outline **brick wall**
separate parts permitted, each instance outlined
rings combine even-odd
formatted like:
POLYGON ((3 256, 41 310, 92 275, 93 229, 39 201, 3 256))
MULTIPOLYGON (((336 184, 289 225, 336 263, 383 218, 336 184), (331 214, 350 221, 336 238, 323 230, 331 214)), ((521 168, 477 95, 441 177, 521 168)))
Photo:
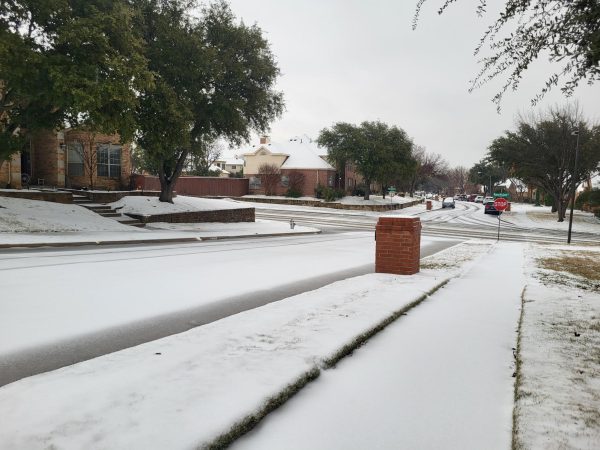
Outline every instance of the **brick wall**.
POLYGON ((421 224, 419 218, 402 218, 380 217, 376 229, 376 259, 375 268, 377 273, 385 273, 409 275, 419 272, 420 256, 420 246, 421 224))
MULTIPOLYGON (((95 134, 91 149, 96 152, 96 145, 101 144, 106 144, 121 145, 121 160, 120 173, 118 177, 101 177, 97 176, 97 167, 94 168, 93 181, 95 189, 108 189, 115 190, 128 188, 130 183, 131 165, 131 149, 130 144, 122 144, 118 135, 95 134)), ((64 132, 64 142, 67 146, 72 143, 79 142, 86 147, 86 151, 89 152, 90 140, 90 135, 88 132, 79 130, 68 130, 64 132)), ((72 176, 67 174, 67 185, 74 188, 89 187, 90 183, 90 178, 85 167, 86 172, 84 176, 72 176)), ((63 163, 68 165, 68 160, 63 163)), ((64 160, 67 157, 63 156, 64 160)))
MULTIPOLYGON (((182 176, 176 181, 175 190, 178 195, 205 196, 217 196, 238 197, 248 194, 248 178, 242 178, 199 177, 191 176, 182 176)), ((160 182, 158 177, 142 175, 134 175, 132 182, 132 189, 151 190, 156 190, 160 191, 160 182)))
POLYGON ((85 196, 92 201, 96 203, 110 203, 115 202, 126 196, 152 196, 157 197, 160 195, 160 191, 103 191, 105 192, 82 190, 75 190, 74 193, 76 194, 85 196))
POLYGON ((39 191, 20 190, 18 191, 0 191, 0 196, 14 198, 33 200, 44 201, 67 204, 73 203, 72 195, 71 192, 67 192, 59 191, 61 192, 39 191))
POLYGON ((47 186, 56 186, 65 187, 65 176, 64 153, 60 149, 60 143, 56 132, 44 130, 45 131, 38 131, 32 138, 32 155, 31 153, 32 165, 31 184, 43 184, 47 186))
POLYGON ((212 211, 200 211, 165 214, 148 215, 128 214, 129 216, 139 220, 144 223, 164 222, 171 223, 190 223, 213 222, 225 223, 242 222, 255 222, 255 208, 239 208, 237 209, 231 209, 212 211))
MULTIPOLYGON (((329 185, 330 179, 335 182, 335 170, 325 169, 321 170, 311 169, 281 169, 281 176, 288 176, 290 172, 299 172, 304 174, 304 181, 302 193, 302 196, 314 197, 315 193, 315 189, 318 184, 328 187, 334 187, 329 185)), ((274 195, 282 196, 286 194, 289 186, 283 186, 280 181, 277 186, 274 195)), ((265 193, 264 186, 261 185, 261 187, 256 189, 249 189, 249 193, 257 195, 265 193)), ((259 174, 246 174, 246 178, 253 177, 259 177, 259 174)))

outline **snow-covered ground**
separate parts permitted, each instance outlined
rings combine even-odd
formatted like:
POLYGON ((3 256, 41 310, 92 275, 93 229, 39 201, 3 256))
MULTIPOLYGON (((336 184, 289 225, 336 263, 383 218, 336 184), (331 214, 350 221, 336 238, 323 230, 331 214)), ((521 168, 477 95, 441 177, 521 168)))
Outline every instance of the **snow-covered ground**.
POLYGON ((520 358, 521 362, 516 406, 517 449, 600 449, 600 247, 569 247, 565 246, 539 247, 531 246, 526 264, 528 283, 523 297, 524 311, 521 327, 520 358), (544 261, 560 261, 567 258, 582 270, 580 275, 558 270, 560 266, 553 268, 544 268, 544 261))
MULTIPOLYGON (((497 406, 496 427, 490 434, 490 448, 508 437, 506 384, 497 385, 512 351, 507 332, 515 338, 514 293, 524 287, 515 422, 516 449, 596 449, 600 438, 600 299, 598 281, 538 266, 544 258, 582 255, 590 267, 600 266, 600 249, 593 247, 556 247, 471 241, 424 260, 421 274, 410 277, 372 275, 351 279, 176 335, 0 387, 0 449, 75 448, 196 448, 258 419, 276 403, 320 373, 326 383, 336 374, 329 369, 333 360, 355 346, 373 328, 449 278, 451 282, 357 353, 366 352, 390 331, 395 348, 401 336, 425 341, 411 356, 424 359, 425 367, 398 363, 411 353, 388 354, 385 345, 372 353, 379 376, 392 367, 418 370, 416 377, 403 370, 402 377, 411 383, 405 395, 421 413, 406 437, 418 442, 418 430, 430 432, 437 418, 455 417, 461 425, 474 426, 457 414, 461 388, 475 393, 490 380, 498 390, 479 407, 497 406), (439 371, 456 381, 444 401, 427 390, 427 384, 439 371), (511 290, 495 320, 478 321, 491 311, 467 300, 470 295, 483 302, 511 290), (462 331, 472 331, 469 344, 436 345, 432 336, 443 332, 447 326, 455 337, 462 331), (423 311, 424 318, 445 318, 427 336, 417 336, 425 329, 417 324, 411 333, 404 328, 423 311), (494 358, 470 361, 468 356, 484 350, 496 337, 504 344, 494 358), (502 279, 503 272, 519 269, 524 264, 507 249, 522 249, 525 255, 524 273, 502 279), (468 384, 459 374, 471 365, 484 374, 468 384), (466 307, 453 310, 452 302, 466 307)), ((0 353, 11 355, 127 324, 132 321, 221 300, 225 297, 321 274, 325 271, 373 261, 372 233, 357 239, 355 234, 325 237, 311 249, 293 243, 281 251, 264 243, 232 243, 228 251, 193 246, 164 253, 155 248, 104 251, 93 259, 75 251, 51 258, 41 252, 0 257, 0 353), (169 283, 163 283, 157 262, 170 269, 169 283)), ((0 208, 0 225, 4 217, 9 230, 0 229, 0 242, 20 236, 36 236, 41 239, 79 236, 162 234, 193 236, 214 225, 213 233, 227 232, 220 224, 178 225, 153 224, 154 230, 98 231, 98 220, 116 222, 96 216, 78 232, 62 230, 82 208, 59 204, 52 214, 23 206, 30 201, 18 200, 19 222, 5 214, 13 208, 0 208), (11 226, 25 227, 36 222, 64 233, 10 233, 11 226)), ((548 208, 513 204, 513 212, 502 217, 524 227, 566 229, 567 223, 558 224, 548 208)), ((355 388, 363 395, 371 378, 358 368, 340 385, 355 388), (357 389, 354 381, 364 375, 366 381, 357 389)), ((577 213, 573 229, 599 233, 599 222, 588 214, 577 213)), ((336 412, 338 421, 356 431, 364 421, 353 422, 350 407, 336 412)), ((367 399, 371 414, 379 413, 377 398, 369 397, 353 406, 360 409, 367 399)), ((401 215, 418 214, 427 221, 423 205, 402 210, 401 215)), ((384 377, 394 389, 398 389, 400 377, 384 377)), ((442 446, 462 448, 454 440, 442 446)), ((477 430, 485 430, 483 413, 477 430)), ((0 197, 0 207, 13 200, 0 197)), ((404 438, 390 431, 389 438, 404 438)))
MULTIPOLYGON (((564 222, 557 222, 557 214, 551 212, 551 207, 541 206, 537 207, 531 204, 524 204, 512 203, 510 212, 503 213, 502 219, 510 222, 516 225, 531 228, 538 228, 568 231, 569 216, 568 213, 564 222)), ((591 213, 582 211, 574 210, 573 219, 573 230, 580 232, 600 233, 600 220, 591 213)))
POLYGON ((272 290, 305 280, 372 264, 374 259, 373 233, 349 233, 333 236, 314 236, 237 241, 207 242, 201 244, 84 250, 68 250, 49 254, 45 252, 12 253, 0 256, 0 284, 2 291, 0 298, 0 367, 15 354, 63 345, 86 336, 126 329, 133 324, 173 313, 212 307, 248 293, 272 290))
MULTIPOLYGON (((0 387, 0 447, 13 449, 196 448, 211 442, 227 442, 320 373, 321 377, 297 398, 300 403, 316 395, 323 404, 314 414, 317 426, 338 423, 341 435, 327 430, 321 435, 311 430, 311 414, 293 420, 293 427, 302 435, 287 439, 301 448, 372 448, 400 448, 407 442, 419 448, 510 448, 513 379, 518 381, 516 411, 516 448, 596 449, 600 439, 599 364, 600 333, 598 284, 563 272, 535 267, 541 259, 575 252, 597 265, 600 248, 539 247, 534 245, 469 241, 425 259, 421 273, 410 277, 376 274, 351 279, 237 315, 183 333, 0 387), (446 281, 450 282, 362 348, 330 370, 337 360, 360 344, 376 327, 446 281), (511 378, 521 292, 524 302, 517 378, 511 378), (324 401, 339 388, 348 388, 332 402, 324 401), (336 408, 340 398, 346 399, 345 408, 336 408), (368 440, 370 431, 382 432, 368 440)), ((270 433, 264 441, 240 441, 240 448, 269 448, 270 433)), ((122 287, 126 283, 113 278, 114 287, 122 287)), ((269 419, 258 429, 269 430, 269 419)), ((185 258, 175 272, 187 265, 185 258)), ((256 259, 251 267, 260 272, 256 259)), ((131 268, 141 261, 128 261, 131 268)), ((180 276, 173 283, 180 286, 180 276)))
POLYGON ((0 197, 0 244, 9 233, 38 233, 43 232, 50 233, 88 231, 129 231, 133 228, 122 224, 114 220, 102 217, 95 213, 77 205, 71 204, 64 204, 33 200, 0 197))
MULTIPOLYGON (((133 242, 175 239, 199 240, 230 236, 230 237, 308 233, 319 232, 316 228, 297 226, 292 229, 289 225, 279 222, 263 221, 224 224, 220 223, 171 224, 161 223, 154 223, 142 229, 122 224, 116 220, 103 217, 79 205, 0 197, 0 246, 78 243, 133 242)), ((187 211, 244 208, 250 206, 223 200, 202 199, 191 197, 177 197, 174 205, 167 203, 157 205, 157 197, 123 197, 116 205, 128 211, 144 214, 187 211)))
POLYGON ((178 196, 173 199, 173 203, 164 202, 160 202, 158 197, 144 196, 127 196, 116 202, 108 204, 113 208, 118 209, 121 213, 128 214, 136 214, 143 215, 162 214, 197 211, 208 211, 243 208, 243 203, 242 205, 222 200, 183 196, 178 196))
MULTIPOLYGON (((515 328, 518 320, 523 279, 523 253, 521 244, 505 244, 493 247, 492 253, 475 261, 461 277, 455 277, 441 290, 389 327, 331 370, 323 372, 317 380, 268 418, 258 429, 239 441, 232 449, 274 450, 283 448, 300 450, 315 448, 354 450, 371 449, 457 449, 509 450, 511 440, 514 358, 511 350, 516 344, 515 328), (489 289, 497 277, 495 270, 512 281, 501 289, 489 289)), ((447 250, 446 255, 460 257, 447 250)), ((444 263, 432 257, 432 263, 444 263)))
MULTIPOLYGON (((195 448, 214 441, 231 431, 237 434, 240 423, 269 410, 269 400, 281 399, 295 386, 300 387, 364 339, 364 335, 452 277, 461 274, 462 266, 442 270, 429 270, 411 277, 375 274, 347 280, 254 310, 248 311, 190 331, 13 383, 0 388, 0 444, 12 449, 58 448, 62 449, 129 448, 195 448)), ((451 247, 455 260, 472 261, 488 251, 489 245, 451 247)))

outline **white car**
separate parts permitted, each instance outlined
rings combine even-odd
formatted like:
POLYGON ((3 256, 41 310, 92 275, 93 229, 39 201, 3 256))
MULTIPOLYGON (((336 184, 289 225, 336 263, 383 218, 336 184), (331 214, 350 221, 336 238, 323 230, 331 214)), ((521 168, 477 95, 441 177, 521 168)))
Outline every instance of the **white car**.
POLYGON ((493 203, 495 199, 493 198, 495 197, 485 197, 482 202, 483 204, 484 205, 488 203, 493 203))
POLYGON ((477 195, 479 196, 476 196, 474 201, 476 202, 474 203, 482 203, 484 198, 482 195, 477 195))

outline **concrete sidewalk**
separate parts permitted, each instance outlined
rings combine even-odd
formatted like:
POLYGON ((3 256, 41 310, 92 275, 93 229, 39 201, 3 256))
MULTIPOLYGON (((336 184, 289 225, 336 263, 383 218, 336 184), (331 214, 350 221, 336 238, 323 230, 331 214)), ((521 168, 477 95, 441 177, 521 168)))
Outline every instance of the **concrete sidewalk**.
POLYGON ((512 347, 516 347, 517 329, 521 294, 524 284, 522 247, 517 244, 502 244, 462 277, 451 281, 405 317, 393 324, 332 370, 323 371, 319 378, 282 407, 265 419, 264 423, 234 444, 233 449, 298 449, 317 448, 353 450, 370 449, 406 449, 507 450, 511 445, 514 370, 512 347))

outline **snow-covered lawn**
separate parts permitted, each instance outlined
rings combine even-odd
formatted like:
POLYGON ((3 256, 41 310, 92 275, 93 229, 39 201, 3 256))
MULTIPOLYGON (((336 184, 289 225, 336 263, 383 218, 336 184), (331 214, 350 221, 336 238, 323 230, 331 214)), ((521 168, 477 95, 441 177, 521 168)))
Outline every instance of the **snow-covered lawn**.
MULTIPOLYGON (((51 233, 86 231, 131 231, 132 227, 121 224, 114 220, 102 217, 97 214, 82 207, 74 204, 64 204, 33 200, 0 197, 0 233, 51 233)), ((5 235, 0 234, 0 243, 5 235)))
POLYGON ((542 247, 530 246, 527 267, 528 284, 523 298, 524 308, 521 327, 519 384, 515 409, 516 419, 516 449, 596 449, 600 447, 600 247, 570 247, 562 246, 542 247))
MULTIPOLYGON (((49 244, 56 245, 68 243, 93 244, 115 242, 145 242, 169 239, 181 239, 196 240, 226 237, 257 236, 261 235, 311 233, 318 232, 316 228, 297 226, 293 229, 286 223, 258 220, 253 223, 212 223, 172 224, 154 223, 142 229, 122 224, 111 218, 105 218, 81 206, 42 201, 0 197, 0 246, 37 245, 49 244)), ((226 209, 246 208, 250 205, 221 200, 203 199, 191 197, 177 197, 174 205, 168 203, 158 204, 157 197, 132 197, 125 197, 114 205, 123 207, 122 212, 128 211, 143 214, 156 214, 168 212, 199 211, 226 209)))
MULTIPOLYGON (((557 213, 551 213, 551 207, 541 206, 537 207, 531 204, 512 203, 510 212, 503 213, 502 218, 516 225, 531 228, 539 228, 568 231, 569 213, 564 222, 557 222, 557 213)), ((573 217, 573 230, 580 232, 600 233, 600 219, 596 218, 592 213, 575 210, 573 217)))
MULTIPOLYGON (((6 448, 32 450, 46 448, 66 449, 195 448, 237 436, 246 424, 251 424, 304 384, 358 345, 379 325, 400 314, 410 305, 463 270, 462 264, 447 270, 429 270, 411 277, 374 274, 335 283, 326 287, 243 313, 189 331, 44 374, 21 380, 0 388, 0 443, 6 448)), ((445 251, 454 252, 456 261, 474 261, 489 249, 489 244, 471 247, 460 245, 445 251)))
POLYGON ((164 202, 160 202, 158 197, 144 196, 126 196, 120 200, 109 205, 125 214, 134 214, 143 215, 162 214, 197 211, 210 211, 230 209, 248 208, 249 206, 242 205, 223 200, 183 196, 178 196, 173 199, 173 203, 164 202))

